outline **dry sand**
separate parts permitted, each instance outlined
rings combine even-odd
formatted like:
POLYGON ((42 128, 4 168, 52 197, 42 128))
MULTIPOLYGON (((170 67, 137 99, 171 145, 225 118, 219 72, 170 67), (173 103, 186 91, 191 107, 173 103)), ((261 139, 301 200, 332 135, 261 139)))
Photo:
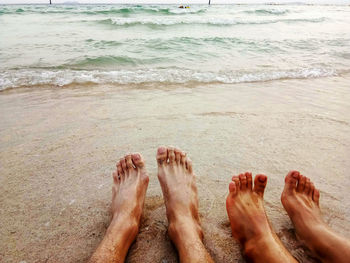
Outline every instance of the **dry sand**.
POLYGON ((0 262, 85 262, 101 240, 109 223, 109 207, 111 196, 111 174, 118 159, 128 152, 141 152, 146 160, 150 177, 142 226, 136 241, 130 249, 127 262, 178 262, 176 252, 166 234, 167 223, 161 191, 156 175, 155 153, 158 145, 174 145, 186 151, 192 159, 198 179, 200 210, 206 245, 216 262, 243 262, 238 244, 232 240, 225 210, 225 200, 228 183, 232 175, 245 171, 267 174, 269 178, 265 197, 267 213, 279 237, 297 259, 301 262, 314 262, 305 248, 297 240, 289 219, 280 202, 285 174, 291 169, 297 169, 312 179, 321 191, 321 206, 326 220, 332 227, 350 238, 350 197, 349 193, 350 145, 350 76, 325 79, 309 80, 295 80, 233 85, 182 85, 92 86, 59 88, 55 87, 21 88, 0 93, 0 262))

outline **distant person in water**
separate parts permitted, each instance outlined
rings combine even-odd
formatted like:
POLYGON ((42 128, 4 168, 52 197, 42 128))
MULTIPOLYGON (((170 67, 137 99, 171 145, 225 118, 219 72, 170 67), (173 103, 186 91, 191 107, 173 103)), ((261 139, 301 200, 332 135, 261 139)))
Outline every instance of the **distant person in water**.
MULTIPOLYGON (((203 235, 198 212, 198 200, 196 184, 191 161, 182 151, 171 147, 159 147, 157 153, 158 177, 163 193, 168 221, 168 234, 178 250, 180 262, 214 262, 203 243, 203 235)), ((252 174, 247 172, 233 177, 229 185, 229 193, 226 200, 226 207, 231 226, 233 236, 242 246, 245 256, 249 262, 297 262, 284 246, 270 225, 264 208, 263 197, 268 178, 264 175, 256 175, 253 182, 252 174)), ((142 156, 136 153, 121 158, 113 175, 112 202, 112 219, 104 238, 91 258, 89 262, 124 262, 128 250, 138 233, 149 179, 142 156)), ((319 204, 320 193, 309 179, 296 171, 292 171, 285 177, 285 186, 281 197, 282 203, 291 219, 298 235, 315 255, 323 262, 348 262, 350 257, 350 242, 333 231, 322 219, 319 204)))

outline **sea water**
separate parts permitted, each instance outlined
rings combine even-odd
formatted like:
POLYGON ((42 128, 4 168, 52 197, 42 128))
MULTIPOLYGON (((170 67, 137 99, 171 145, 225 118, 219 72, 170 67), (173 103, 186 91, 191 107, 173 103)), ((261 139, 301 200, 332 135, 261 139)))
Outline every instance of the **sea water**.
POLYGON ((0 5, 0 91, 10 88, 46 85, 59 86, 89 83, 101 84, 156 83, 216 82, 227 83, 256 82, 280 79, 313 78, 341 75, 350 71, 350 6, 322 5, 191 5, 189 9, 181 9, 176 5, 5 5, 0 5))

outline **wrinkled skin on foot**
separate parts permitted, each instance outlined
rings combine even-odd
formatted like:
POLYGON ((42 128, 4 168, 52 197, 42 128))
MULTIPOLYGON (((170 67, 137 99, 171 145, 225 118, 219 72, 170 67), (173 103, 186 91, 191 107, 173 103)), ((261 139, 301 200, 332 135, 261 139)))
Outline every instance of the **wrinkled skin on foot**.
POLYGON ((297 171, 290 171, 285 178, 285 186, 281 198, 282 203, 292 221, 298 236, 305 244, 322 262, 335 262, 339 263, 348 261, 350 257, 350 242, 336 233, 323 221, 319 205, 320 195, 319 191, 310 180, 310 179, 302 175, 297 171))

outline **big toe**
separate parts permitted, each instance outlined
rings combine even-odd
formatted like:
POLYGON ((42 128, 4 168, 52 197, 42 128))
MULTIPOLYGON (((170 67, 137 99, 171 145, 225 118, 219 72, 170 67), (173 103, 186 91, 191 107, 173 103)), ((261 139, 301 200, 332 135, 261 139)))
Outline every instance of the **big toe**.
POLYGON ((166 162, 167 158, 167 148, 163 146, 162 146, 158 148, 157 152, 157 156, 156 156, 158 164, 158 165, 162 165, 166 162))
POLYGON ((141 154, 138 153, 132 154, 132 157, 131 155, 133 163, 135 166, 136 167, 140 169, 143 169, 145 165, 145 163, 141 154))
POLYGON ((297 171, 290 171, 285 178, 285 182, 284 193, 291 193, 295 192, 297 187, 297 183, 300 177, 300 173, 297 171))
POLYGON ((254 180, 254 190, 259 196, 263 197, 265 188, 267 183, 267 176, 262 174, 259 174, 258 176, 257 174, 254 180))

